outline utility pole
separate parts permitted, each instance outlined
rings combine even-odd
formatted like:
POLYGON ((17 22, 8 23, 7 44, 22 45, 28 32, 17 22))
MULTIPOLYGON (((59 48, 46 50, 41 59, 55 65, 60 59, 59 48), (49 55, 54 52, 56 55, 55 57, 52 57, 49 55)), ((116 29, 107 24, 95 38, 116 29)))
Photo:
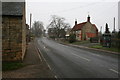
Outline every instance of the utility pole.
POLYGON ((30 29, 31 31, 31 26, 32 14, 30 12, 30 29))
POLYGON ((31 26, 32 18, 32 14, 30 12, 30 40, 31 42, 31 38, 32 30, 31 26))
POLYGON ((114 33, 115 31, 115 16, 114 18, 114 33))
POLYGON ((101 25, 100 32, 102 35, 102 27, 101 25))

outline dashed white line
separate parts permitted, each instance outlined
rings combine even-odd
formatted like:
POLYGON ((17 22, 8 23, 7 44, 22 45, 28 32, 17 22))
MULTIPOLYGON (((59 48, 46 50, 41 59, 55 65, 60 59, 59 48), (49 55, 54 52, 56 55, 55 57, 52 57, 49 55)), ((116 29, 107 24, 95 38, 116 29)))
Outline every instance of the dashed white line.
POLYGON ((71 53, 74 55, 78 57, 87 61, 91 61, 91 60, 84 57, 80 56, 76 54, 71 53))
POLYGON ((114 72, 118 74, 118 71, 117 71, 113 69, 109 69, 109 70, 114 72))

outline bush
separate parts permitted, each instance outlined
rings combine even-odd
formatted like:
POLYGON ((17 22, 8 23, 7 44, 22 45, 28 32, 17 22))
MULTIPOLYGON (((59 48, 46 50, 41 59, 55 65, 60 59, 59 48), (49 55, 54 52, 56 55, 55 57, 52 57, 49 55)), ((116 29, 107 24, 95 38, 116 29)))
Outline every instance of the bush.
POLYGON ((91 37, 90 40, 91 43, 98 43, 99 42, 99 38, 97 37, 91 37))
POLYGON ((76 41, 76 35, 74 34, 70 34, 69 41, 69 43, 72 43, 76 41))

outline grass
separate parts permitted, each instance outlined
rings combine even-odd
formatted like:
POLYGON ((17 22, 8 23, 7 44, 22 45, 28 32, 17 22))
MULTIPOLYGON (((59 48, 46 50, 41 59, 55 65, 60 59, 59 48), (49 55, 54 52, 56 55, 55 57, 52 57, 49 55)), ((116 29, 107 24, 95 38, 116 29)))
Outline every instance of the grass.
POLYGON ((112 48, 105 47, 101 46, 103 45, 97 44, 99 45, 92 46, 89 48, 93 48, 106 50, 116 52, 120 52, 120 50, 117 48, 110 47, 112 48))
POLYGON ((71 43, 68 42, 70 41, 65 41, 62 43, 68 44, 72 44, 77 45, 90 43, 89 41, 78 41, 71 43))
POLYGON ((77 45, 90 43, 89 41, 77 41, 70 44, 74 44, 77 45))
MULTIPOLYGON (((105 47, 103 47, 103 46, 99 44, 95 44, 93 47, 93 45, 89 47, 92 48, 100 49, 104 50, 116 52, 120 52, 120 49, 112 47, 111 48, 105 47)), ((76 45, 87 44, 91 42, 89 41, 78 41, 71 43, 68 42, 70 41, 64 41, 63 43, 67 44, 71 44, 76 45)))
POLYGON ((23 63, 19 62, 3 62, 2 65, 2 71, 6 71, 15 70, 25 66, 23 63))

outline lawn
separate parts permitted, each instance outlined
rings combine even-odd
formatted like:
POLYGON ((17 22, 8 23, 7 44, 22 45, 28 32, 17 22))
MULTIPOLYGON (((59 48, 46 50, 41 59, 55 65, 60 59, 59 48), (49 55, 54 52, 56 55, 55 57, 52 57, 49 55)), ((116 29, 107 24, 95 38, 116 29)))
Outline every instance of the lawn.
POLYGON ((6 71, 18 69, 25 66, 23 63, 19 62, 3 62, 2 65, 2 71, 6 71))

